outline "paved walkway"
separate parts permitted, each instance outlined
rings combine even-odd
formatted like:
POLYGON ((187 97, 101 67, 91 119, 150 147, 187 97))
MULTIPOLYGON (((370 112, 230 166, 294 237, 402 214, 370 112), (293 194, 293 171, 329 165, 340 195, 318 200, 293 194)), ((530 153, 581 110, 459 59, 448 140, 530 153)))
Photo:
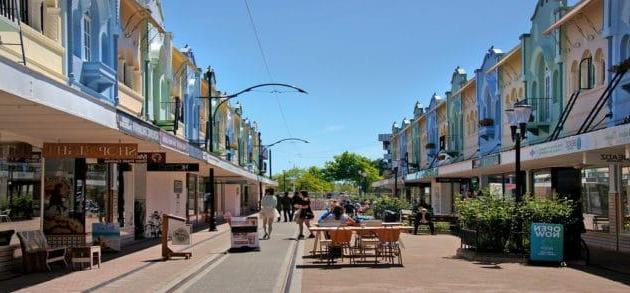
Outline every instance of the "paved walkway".
POLYGON ((293 223, 274 223, 273 233, 270 240, 260 240, 261 247, 260 251, 229 253, 218 261, 178 288, 177 292, 283 292, 289 271, 291 258, 293 257, 294 249, 298 243, 295 239, 297 232, 297 225, 293 223))
POLYGON ((161 254, 161 245, 157 244, 149 247, 102 263, 101 268, 98 269, 68 272, 61 269, 59 265, 53 265, 53 272, 35 273, 4 281, 0 281, 0 292, 88 292, 92 291, 105 292, 134 292, 155 292, 178 282, 182 277, 199 269, 224 253, 229 244, 228 224, 221 224, 216 232, 203 231, 192 234, 193 248, 192 247, 193 257, 187 260, 181 258, 168 261, 162 261, 161 254))
MULTIPOLYGON (((512 263, 493 263, 475 262, 459 259, 454 256, 459 245, 459 239, 449 235, 415 235, 403 234, 402 238, 404 243, 403 258, 404 267, 363 265, 359 266, 335 266, 328 268, 324 265, 315 263, 313 259, 305 257, 297 269, 303 273, 302 292, 363 292, 528 292, 630 292, 630 278, 599 271, 589 271, 590 273, 573 268, 543 267, 512 263)), ((311 239, 304 244, 304 255, 307 256, 312 246, 311 239)))

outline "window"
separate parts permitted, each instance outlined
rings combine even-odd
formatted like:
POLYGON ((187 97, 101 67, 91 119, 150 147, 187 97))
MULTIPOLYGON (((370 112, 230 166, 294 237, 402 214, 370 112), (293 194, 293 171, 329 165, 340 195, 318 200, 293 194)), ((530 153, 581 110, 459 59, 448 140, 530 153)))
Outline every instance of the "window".
POLYGON ((552 91, 551 78, 550 72, 548 68, 545 69, 543 94, 540 100, 539 99, 540 109, 539 113, 541 122, 547 122, 549 119, 549 104, 551 101, 551 95, 552 91))
POLYGON ((608 196, 609 188, 609 168, 590 168, 582 170, 582 200, 584 220, 584 225, 587 230, 600 231, 609 231, 610 227, 609 216, 608 196))
POLYGON ((87 61, 91 60, 91 49, 92 35, 91 18, 86 14, 83 19, 83 58, 86 62, 87 61))
POLYGON ((536 197, 543 198, 551 198, 553 192, 551 184, 551 174, 550 170, 542 170, 540 171, 536 171, 533 176, 533 184, 534 190, 533 192, 536 197))
POLYGON ((592 58, 588 50, 585 54, 585 56, 580 63, 579 73, 580 87, 582 89, 589 89, 593 88, 594 82, 594 67, 593 63, 592 58))

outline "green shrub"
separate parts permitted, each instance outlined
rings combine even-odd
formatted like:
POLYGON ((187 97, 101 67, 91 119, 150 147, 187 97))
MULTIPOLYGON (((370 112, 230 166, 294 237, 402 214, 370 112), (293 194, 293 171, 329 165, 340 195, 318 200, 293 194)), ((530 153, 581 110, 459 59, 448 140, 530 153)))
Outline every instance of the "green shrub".
POLYGON ((520 205, 510 200, 502 199, 492 195, 488 192, 482 192, 479 197, 468 199, 457 199, 455 204, 459 217, 460 223, 463 228, 477 230, 479 234, 479 249, 486 251, 514 251, 517 247, 515 238, 520 232, 523 236, 524 247, 527 251, 529 244, 529 228, 531 223, 535 222, 561 224, 567 225, 572 224, 579 220, 572 216, 574 206, 571 201, 563 199, 548 199, 531 196, 526 197, 520 205))
POLYGON ((378 198, 372 203, 371 208, 373 209, 375 217, 383 217, 384 212, 387 210, 392 211, 399 214, 402 209, 411 209, 411 204, 405 200, 400 198, 394 197, 384 196, 378 198))
POLYGON ((24 195, 22 196, 18 196, 13 199, 12 213, 14 213, 18 216, 23 218, 27 218, 27 219, 32 217, 32 207, 33 201, 32 196, 28 195, 24 195))

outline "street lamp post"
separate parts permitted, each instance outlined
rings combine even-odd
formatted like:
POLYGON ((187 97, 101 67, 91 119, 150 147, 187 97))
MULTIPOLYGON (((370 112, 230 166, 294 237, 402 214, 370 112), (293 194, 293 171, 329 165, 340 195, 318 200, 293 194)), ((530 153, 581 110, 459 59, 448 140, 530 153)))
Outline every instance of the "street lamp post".
POLYGON ((521 202, 523 197, 521 177, 520 175, 521 171, 521 162, 520 158, 521 148, 521 141, 526 138, 526 129, 532 110, 531 106, 526 104, 522 101, 516 103, 512 109, 507 109, 505 112, 511 131, 511 137, 515 144, 515 190, 514 194, 516 202, 521 202))
MULTIPOLYGON (((300 93, 307 94, 305 90, 291 85, 280 83, 267 83, 255 85, 230 95, 225 95, 216 97, 212 95, 212 81, 214 74, 212 69, 208 68, 206 75, 208 86, 208 97, 198 97, 208 99, 208 104, 207 108, 209 116, 206 123, 206 132, 205 143, 206 147, 210 153, 214 153, 214 131, 213 127, 217 111, 221 105, 238 96, 244 93, 249 92, 257 88, 264 87, 284 87, 293 89, 300 93), (217 105, 213 112, 212 107, 212 103, 213 99, 217 99, 221 100, 217 105)), ((209 231, 216 231, 216 224, 214 216, 215 207, 214 200, 215 193, 214 188, 215 184, 214 171, 211 167, 209 175, 209 181, 206 185, 206 193, 208 196, 207 201, 210 203, 205 205, 210 211, 205 211, 209 213, 209 231)), ((259 187, 262 199, 262 184, 259 180, 259 187)))
MULTIPOLYGON (((269 176, 271 179, 272 175, 272 164, 271 151, 271 147, 275 146, 277 144, 287 141, 299 141, 305 143, 310 143, 309 141, 304 139, 298 138, 286 138, 277 141, 273 143, 267 145, 263 145, 268 149, 268 158, 269 162, 268 166, 269 170, 269 176)), ((260 155, 262 158, 262 148, 260 148, 260 155)))
MULTIPOLYGON (((508 123, 510 126, 512 139, 515 144, 515 190, 514 195, 516 203, 519 204, 523 201, 523 189, 521 179, 521 161, 520 157, 521 153, 521 140, 526 138, 526 134, 527 124, 530 118, 532 111, 532 109, 530 105, 525 104, 525 100, 515 103, 513 108, 505 111, 508 123)), ((519 229, 515 240, 518 250, 522 249, 522 228, 523 223, 521 218, 517 217, 517 226, 519 229)))

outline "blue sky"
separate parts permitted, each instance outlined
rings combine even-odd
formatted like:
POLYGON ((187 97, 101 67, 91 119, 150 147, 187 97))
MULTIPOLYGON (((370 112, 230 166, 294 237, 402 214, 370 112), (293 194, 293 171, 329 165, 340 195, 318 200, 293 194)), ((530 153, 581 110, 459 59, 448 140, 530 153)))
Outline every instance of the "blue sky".
MULTIPOLYGON (((248 0, 253 14, 274 81, 293 84, 308 91, 309 95, 290 93, 273 94, 264 92, 250 93, 238 99, 243 105, 244 116, 258 122, 263 132, 263 144, 287 137, 298 137, 310 140, 311 144, 285 143, 273 148, 273 174, 294 166, 321 165, 334 155, 346 150, 376 158, 382 155, 381 145, 377 142, 377 134, 389 132, 392 122, 411 116, 414 103, 419 100, 426 106, 433 91, 441 95, 448 89, 451 75, 456 66, 462 66, 470 75, 480 65, 485 52, 491 45, 507 51, 517 44, 521 34, 529 31, 529 23, 536 1, 512 1, 496 0, 478 1, 460 0, 438 1, 402 0, 330 0, 326 1, 292 0, 248 0)), ((175 45, 182 47, 188 43, 195 52, 198 65, 205 69, 209 64, 216 70, 218 83, 221 90, 231 93, 252 85, 270 81, 242 0, 163 0, 166 29, 173 32, 175 45)))

